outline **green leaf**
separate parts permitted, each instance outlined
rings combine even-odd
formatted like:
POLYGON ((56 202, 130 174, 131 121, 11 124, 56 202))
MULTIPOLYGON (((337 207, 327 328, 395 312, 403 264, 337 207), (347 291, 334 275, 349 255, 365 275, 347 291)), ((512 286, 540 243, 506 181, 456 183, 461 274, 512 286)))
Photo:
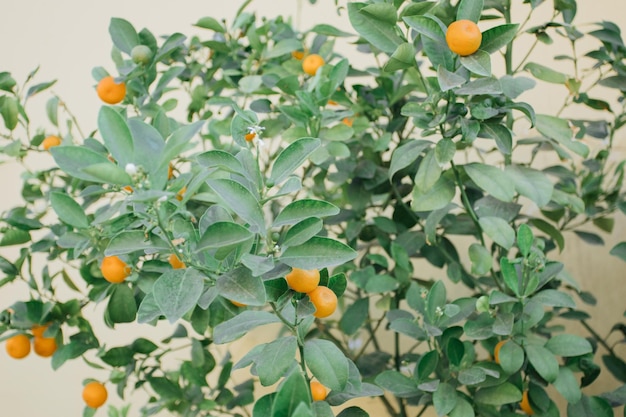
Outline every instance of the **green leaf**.
POLYGON ((302 44, 300 40, 293 38, 286 38, 278 41, 274 46, 262 55, 263 59, 270 59, 282 56, 290 53, 301 48, 302 44))
POLYGON ((521 253, 525 258, 530 252, 531 248, 534 241, 534 238, 532 230, 527 224, 523 224, 518 227, 517 242, 518 247, 521 253))
POLYGON ((265 311, 246 310, 233 317, 233 318, 219 324, 215 327, 213 336, 215 344, 222 344, 231 342, 243 336, 251 330, 263 325, 280 322, 280 319, 273 314, 265 311))
POLYGON ((469 246, 469 256, 472 263, 472 273, 479 275, 483 275, 487 273, 491 269, 493 262, 492 257, 490 253, 485 247, 479 244, 475 243, 469 246))
POLYGON ((620 242, 611 249, 610 254, 617 257, 626 262, 626 242, 620 242))
POLYGON ((339 327, 346 335, 354 335, 367 320, 369 312, 369 297, 364 297, 358 299, 344 311, 339 323, 339 327))
POLYGON ((2 237, 0 240, 0 246, 8 246, 20 244, 28 242, 32 239, 28 231, 26 231, 19 229, 10 228, 2 231, 2 237))
POLYGON ((478 75, 487 77, 491 76, 491 58, 489 54, 481 50, 479 50, 474 53, 468 56, 460 56, 460 63, 468 70, 473 73, 478 75))
POLYGON ((389 179, 392 179, 397 172, 407 167, 417 160, 417 159, 424 149, 432 145, 432 142, 425 140, 410 140, 394 150, 391 159, 389 171, 389 179))
POLYGON ((552 195, 552 201, 565 207, 569 208, 576 213, 580 214, 584 213, 585 209, 585 203, 578 195, 567 193, 559 189, 554 189, 552 195))
POLYGON ((9 72, 8 72, 2 71, 4 72, 0 72, 0 90, 8 92, 12 92, 14 86, 18 83, 13 78, 9 72))
POLYGON ((323 224, 322 220, 316 217, 310 217, 297 223, 287 230, 281 245, 284 247, 295 246, 303 244, 316 235, 323 229, 323 224))
POLYGON ((51 123, 55 125, 56 126, 58 126, 58 114, 59 102, 59 98, 55 96, 52 96, 46 103, 46 112, 47 116, 51 123))
POLYGON ((320 269, 340 265, 355 258, 357 254, 352 248, 340 242, 333 239, 315 236, 303 244, 287 248, 280 257, 280 261, 290 266, 305 269, 320 269))
POLYGON ((484 5, 484 0, 461 0, 458 5, 456 20, 466 19, 477 23, 480 19, 484 5))
POLYGON ((496 243, 506 249, 510 249, 515 243, 515 232, 513 229, 505 220, 498 217, 480 217, 479 223, 484 232, 496 243))
POLYGON ((480 137, 490 138, 494 140, 500 152, 506 155, 510 155, 512 151, 512 131, 506 126, 499 123, 480 123, 478 135, 480 137))
POLYGON ((404 398, 414 397, 418 392, 417 385, 414 380, 394 370, 387 370, 377 375, 375 379, 375 383, 384 389, 390 392, 397 397, 404 398))
POLYGON ((304 346, 304 359, 307 366, 315 377, 324 385, 331 389, 340 391, 344 389, 348 380, 348 370, 349 368, 348 361, 345 356, 334 343, 326 340, 318 339, 311 339, 306 342, 304 346))
POLYGON ((262 209, 256 197, 245 187, 234 180, 226 179, 211 179, 206 182, 223 201, 226 205, 230 209, 245 221, 250 224, 250 231, 256 233, 265 232, 265 221, 262 209))
POLYGON ((514 265, 506 258, 502 257, 500 260, 501 273, 504 281, 508 288, 511 289, 518 297, 520 294, 520 280, 514 265))
POLYGON ((272 411, 270 417, 283 417, 292 416, 297 417, 296 411, 303 405, 308 409, 311 403, 308 384, 300 371, 296 370, 289 375, 281 385, 278 390, 272 406, 272 411))
POLYGON ((499 80, 493 77, 486 77, 484 78, 480 78, 469 82, 455 91, 456 95, 469 95, 490 94, 494 95, 502 93, 502 88, 500 84, 499 80))
POLYGON ((514 385, 508 382, 505 382, 500 385, 478 389, 474 396, 474 400, 478 403, 495 406, 499 406, 521 401, 522 397, 522 392, 514 385))
POLYGON ((502 86, 503 92, 506 96, 512 99, 516 98, 526 91, 532 90, 535 87, 536 83, 533 79, 525 77, 520 76, 514 77, 507 75, 500 78, 500 82, 502 86))
POLYGON ((84 229, 89 227, 89 221, 82 208, 72 197, 67 194, 58 192, 52 192, 50 195, 50 203, 60 220, 78 229, 84 229))
POLYGON ((107 314, 112 323, 130 323, 134 321, 137 314, 137 307, 134 296, 133 289, 124 284, 113 285, 113 289, 107 306, 107 314))
POLYGON ((456 406, 458 400, 458 396, 455 388, 451 385, 447 383, 443 382, 438 385, 437 389, 433 395, 433 403, 438 416, 440 417, 449 414, 456 406))
POLYGON ((567 417, 613 417, 614 413, 609 403, 605 399, 595 396, 591 397, 583 395, 580 401, 573 404, 568 404, 567 409, 567 417))
POLYGON ((563 250, 565 243, 564 237, 558 229, 549 223, 543 220, 539 219, 533 219, 529 222, 536 228, 545 233, 555 241, 561 251, 563 250))
POLYGON ((529 361, 537 373, 548 382, 554 382, 558 376, 559 372, 559 365, 557 360, 552 352, 544 347, 542 346, 529 344, 524 347, 529 361))
POLYGON ((410 43, 401 43, 393 53, 390 58, 384 66, 383 70, 387 72, 393 72, 398 70, 410 68, 416 66, 415 58, 415 54, 416 54, 414 46, 410 43))
POLYGON ((435 149, 430 149, 420 163, 417 173, 414 180, 415 187, 419 188, 420 192, 426 192, 432 188, 435 183, 439 180, 442 170, 435 156, 435 149))
POLYGON ((219 33, 225 33, 226 30, 221 23, 212 17, 206 16, 199 19, 194 25, 194 26, 206 29, 212 30, 219 33))
POLYGON ((517 165, 507 165, 505 169, 506 173, 513 181, 516 192, 530 199, 537 204, 540 208, 548 204, 552 197, 553 189, 553 185, 547 175, 540 171, 530 168, 517 165))
POLYGON ((467 401, 461 397, 462 398, 458 398, 457 404, 455 408, 449 413, 449 417, 475 417, 475 413, 473 408, 471 404, 467 401))
POLYGON ((11 130, 15 129, 18 123, 19 104, 18 100, 14 97, 4 96, 0 96, 0 114, 2 115, 5 125, 7 129, 11 130))
POLYGON ((593 348, 587 339, 579 336, 568 334, 559 334, 557 335, 552 335, 550 339, 546 342, 545 347, 555 355, 567 357, 581 356, 592 352, 593 348))
POLYGON ((559 393, 566 399, 568 403, 573 404, 577 403, 582 398, 582 393, 577 379, 573 372, 569 368, 565 367, 560 367, 559 374, 557 378, 553 383, 554 386, 559 393))
POLYGON ((354 34, 342 31, 333 26, 326 24, 318 24, 309 30, 312 32, 322 35, 333 37, 348 37, 355 36, 354 34))
POLYGON ((273 224, 273 227, 278 227, 288 225, 292 225, 308 218, 315 217, 319 218, 331 216, 334 216, 340 213, 339 208, 332 204, 322 200, 304 199, 300 199, 288 204, 276 217, 273 224))
POLYGON ((234 301, 248 305, 257 306, 263 306, 266 302, 266 291, 260 276, 255 277, 249 269, 244 267, 239 267, 220 276, 217 281, 216 287, 220 295, 234 301))
POLYGON ((435 44, 448 49, 445 39, 445 34, 438 22, 432 16, 424 15, 417 15, 413 16, 405 16, 403 19, 409 26, 421 35, 428 38, 433 41, 435 44))
POLYGON ((411 208, 415 211, 421 212, 424 211, 433 211, 445 207, 454 198, 456 190, 454 183, 443 176, 427 191, 423 192, 417 187, 413 187, 412 195, 411 208))
POLYGON ((355 2, 348 2, 348 15, 352 26, 361 36, 375 47, 388 54, 392 54, 404 41, 397 33, 396 28, 396 22, 391 22, 388 15, 386 18, 380 11, 369 6, 384 7, 390 12, 392 8, 395 16, 395 8, 389 4, 376 4, 368 5, 367 3, 355 2))
POLYGON ((153 287, 152 292, 156 303, 165 317, 172 323, 173 323, 181 318, 196 305, 202 293, 204 285, 202 276, 195 270, 190 268, 186 269, 171 270, 166 272, 158 278, 153 287))
POLYGON ((118 255, 130 253, 137 251, 146 250, 154 251, 159 249, 164 250, 170 250, 170 246, 164 241, 151 233, 147 238, 144 232, 140 230, 134 230, 121 232, 114 236, 109 243, 105 251, 106 256, 118 255))
POLYGON ((234 156, 226 151, 216 150, 212 150, 200 154, 196 156, 196 159, 200 165, 209 168, 214 168, 237 174, 245 174, 245 169, 239 160, 234 156))
POLYGON ((73 146, 57 146, 50 149, 52 155, 59 168, 68 174, 78 179, 100 183, 105 182, 101 180, 99 176, 91 175, 84 171, 85 169, 95 165, 101 166, 107 164, 114 166, 107 158, 106 156, 85 147, 73 146))
POLYGON ((209 249, 224 249, 233 248, 252 239, 255 236, 246 228, 236 223, 230 222, 216 222, 207 227, 204 233, 197 244, 195 251, 200 252, 209 249))
MULTIPOLYGON (((154 155, 161 155, 165 146, 165 142, 161 134, 156 128, 136 118, 127 121, 132 138, 134 149, 134 154, 133 161, 137 166, 141 166, 146 171, 154 176, 160 167, 160 162, 159 158, 155 158, 154 155)), ((162 174, 165 178, 165 169, 162 174)))
POLYGON ((626 76, 622 75, 614 75, 616 76, 611 76, 604 78, 598 82, 599 84, 605 87, 616 89, 618 89, 623 92, 626 92, 626 76))
POLYGON ((274 384, 280 379, 295 362, 295 358, 297 346, 297 341, 295 336, 289 336, 287 337, 281 337, 276 340, 265 345, 255 362, 257 374, 262 385, 267 386, 274 384))
POLYGON ((91 165, 82 169, 82 172, 92 177, 97 182, 119 185, 127 185, 133 182, 131 178, 122 168, 107 161, 108 162, 91 165))
POLYGON ((573 299, 570 295, 558 290, 550 289, 546 289, 534 295, 532 299, 539 302, 545 306, 552 307, 576 308, 576 305, 573 299))
POLYGON ((536 117, 536 127, 539 132, 547 138, 552 139, 579 155, 586 158, 589 153, 589 148, 584 143, 574 140, 574 133, 568 121, 568 120, 548 115, 538 114, 536 117))
POLYGON ((426 297, 426 313, 428 319, 430 323, 435 323, 440 314, 439 315, 439 311, 443 311, 443 309, 446 303, 446 288, 442 281, 436 281, 429 291, 426 297))
POLYGON ((524 70, 528 71, 536 78, 543 81, 550 83, 565 85, 567 81, 568 77, 566 74, 556 71, 550 68, 543 65, 530 62, 532 63, 528 63, 524 66, 524 70))
POLYGON ((515 194, 514 186, 511 180, 505 172, 496 167, 479 163, 471 163, 464 166, 465 171, 475 184, 483 190, 500 200, 507 202, 512 201, 515 194))
POLYGON ((495 53, 503 47, 510 43, 515 37, 518 31, 519 24, 502 24, 488 29, 482 33, 482 39, 480 47, 480 50, 484 51, 489 54, 495 53))
POLYGON ((437 67, 437 78, 441 91, 445 92, 460 86, 464 84, 467 80, 466 78, 453 72, 447 70, 442 64, 437 67))
POLYGON ((25 97, 27 99, 39 93, 48 89, 54 85, 56 84, 56 79, 52 81, 37 84, 30 87, 29 88, 27 92, 25 97))
POLYGON ((509 375, 511 375, 520 370, 524 363, 525 357, 523 348, 519 345, 513 341, 509 340, 501 347, 499 354, 499 359, 500 365, 505 372, 509 375))
POLYGON ((121 51, 129 55, 134 47, 139 44, 139 38, 136 31, 129 21, 119 18, 111 18, 109 26, 109 32, 115 46, 121 51))

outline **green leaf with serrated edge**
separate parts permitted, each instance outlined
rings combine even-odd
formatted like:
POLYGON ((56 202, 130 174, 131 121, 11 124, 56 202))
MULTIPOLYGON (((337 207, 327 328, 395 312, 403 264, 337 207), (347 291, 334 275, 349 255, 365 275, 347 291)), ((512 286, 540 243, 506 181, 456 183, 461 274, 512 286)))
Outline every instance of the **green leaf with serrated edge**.
POLYGON ((270 417, 281 417, 302 415, 302 417, 309 417, 311 414, 295 414, 302 412, 301 406, 308 410, 311 403, 309 388, 305 378, 299 370, 294 370, 285 380, 280 386, 277 392, 273 403, 270 417))
POLYGON ((472 263, 472 273, 479 275, 484 275, 491 269, 493 261, 492 257, 489 251, 483 246, 479 244, 472 244, 468 250, 470 259, 472 263))
POLYGON ((425 140, 411 140, 406 142, 394 150, 391 159, 389 171, 389 180, 399 171, 407 167, 417 160, 422 151, 431 145, 432 145, 432 142, 425 140))
POLYGON ((392 72, 403 69, 410 68, 416 65, 415 58, 415 49, 412 43, 403 43, 399 45, 385 65, 383 66, 383 70, 387 72, 392 72))
POLYGON ((479 22, 484 6, 484 0, 461 0, 458 5, 456 20, 461 20, 466 19, 475 22, 479 22))
MULTIPOLYGON (((396 27, 396 23, 383 20, 378 16, 369 13, 363 9, 368 7, 367 3, 355 2, 348 2, 348 15, 352 26, 363 38, 382 51, 388 54, 392 54, 398 46, 405 41, 397 34, 396 27)), ((380 4, 374 6, 392 6, 380 4)))
POLYGON ((236 223, 230 222, 217 222, 209 225, 196 246, 195 251, 198 252, 210 249, 222 248, 235 246, 247 241, 254 237, 254 234, 250 232, 247 228, 236 223))
POLYGON ((437 68, 437 78, 441 91, 445 92, 459 86, 463 85, 467 80, 466 78, 453 72, 448 71, 444 66, 440 65, 437 68))
POLYGON ((547 289, 542 291, 535 294, 532 298, 545 306, 553 307, 576 308, 576 304, 574 300, 570 295, 558 290, 551 289, 547 289))
POLYGON ((560 367, 559 374, 557 378, 553 383, 554 386, 559 393, 566 399, 568 403, 573 404, 577 403, 582 398, 582 393, 577 379, 575 375, 572 370, 566 367, 560 367))
POLYGON ((496 386, 488 387, 479 389, 474 396, 475 402, 483 404, 497 406, 518 402, 522 399, 522 392, 514 385, 508 382, 503 382, 505 383, 496 386))
POLYGON ((273 184, 278 184, 285 180, 290 175, 305 162, 309 155, 319 147, 321 143, 319 139, 307 137, 308 138, 301 138, 292 143, 279 154, 273 164, 271 174, 269 180, 273 182, 273 184))
POLYGON ((455 407, 457 403, 458 397, 457 393, 454 387, 446 382, 443 382, 438 385, 437 389, 433 395, 433 403, 438 416, 444 416, 450 413, 455 407))
POLYGON ((517 165, 507 165, 505 170, 514 183, 516 191, 520 194, 529 198, 540 207, 547 205, 552 197, 553 191, 553 185, 548 176, 542 172, 534 169, 517 165))
POLYGON ((388 370, 377 375, 375 379, 375 383, 384 389, 390 392, 394 395, 401 398, 407 398, 415 396, 417 392, 417 383, 412 379, 396 371, 388 370))
POLYGON ((491 238, 496 243, 506 249, 510 249, 515 243, 515 232, 511 226, 503 219, 496 217, 483 217, 479 219, 479 223, 485 234, 491 238))
POLYGON ((486 30, 482 33, 482 39, 480 47, 480 50, 484 51, 490 54, 496 52, 511 42, 515 37, 518 31, 519 24, 502 24, 486 30))
POLYGON ((96 164, 83 168, 82 172, 95 179, 96 182, 120 185, 127 185, 132 182, 131 178, 122 168, 107 161, 107 162, 96 164))
POLYGON ((305 219, 312 217, 316 217, 320 218, 337 215, 340 211, 339 208, 332 204, 322 200, 306 199, 300 199, 289 204, 278 214, 273 223, 273 227, 277 227, 295 224, 305 219))
POLYGON ((57 216, 64 222, 79 229, 89 228, 89 221, 82 207, 70 196, 68 194, 56 192, 52 192, 50 195, 50 203, 57 216))
POLYGON ((331 389, 340 391, 344 389, 348 380, 348 361, 344 354, 330 341, 319 339, 311 339, 306 342, 304 346, 304 359, 307 366, 315 377, 324 385, 331 389))
POLYGON ((150 234, 147 239, 144 232, 139 230, 121 232, 113 237, 105 250, 105 256, 119 255, 145 250, 153 251, 161 249, 162 250, 170 250, 170 246, 164 240, 152 234, 150 234))
POLYGON ((265 345, 255 362, 257 374, 262 385, 267 386, 274 384, 280 379, 295 362, 295 356, 297 348, 297 341, 295 336, 290 336, 286 337, 282 337, 265 345))
POLYGON ((532 63, 528 63, 524 66, 524 70, 528 71, 536 78, 545 82, 564 85, 569 77, 565 74, 557 71, 543 65, 530 62, 532 63))
POLYGON ((249 190, 239 183, 233 180, 227 179, 211 179, 206 182, 226 205, 230 209, 245 221, 250 224, 250 231, 256 233, 265 232, 265 221, 263 211, 257 199, 249 190))
POLYGON ((215 327, 213 336, 215 344, 222 344, 231 342, 243 336, 251 330, 260 326, 280 322, 280 319, 273 314, 265 311, 245 310, 231 319, 221 323, 215 327))
POLYGON ((413 188, 412 195, 411 208, 415 211, 430 211, 439 209, 444 207, 454 198, 456 191, 454 183, 443 176, 427 191, 423 192, 416 187, 413 188))
POLYGON ((266 294, 263 282, 259 276, 253 276, 252 272, 247 267, 239 267, 221 275, 216 282, 216 287, 220 295, 233 301, 248 305, 257 306, 263 306, 266 302, 266 294))
POLYGON ((419 188, 420 192, 427 192, 440 178, 442 170, 436 159, 434 149, 430 149, 421 161, 414 180, 415 187, 419 188))
POLYGON ((464 166, 465 171, 475 184, 483 190, 500 200, 507 202, 512 201, 515 194, 515 190, 513 184, 504 171, 496 167, 479 163, 471 163, 464 166))
POLYGON ((101 183, 102 181, 99 176, 90 175, 83 170, 94 165, 107 164, 113 165, 106 156, 84 147, 76 146, 59 146, 49 149, 57 165, 65 172, 73 177, 83 180, 101 183))
POLYGON ((471 72, 478 75, 487 77, 491 76, 491 58, 489 54, 481 50, 479 50, 474 53, 470 55, 460 57, 460 61, 461 65, 471 72))
POLYGON ((281 244, 282 247, 296 246, 304 243, 317 234, 323 229, 323 223, 321 219, 314 217, 310 217, 297 223, 287 230, 281 244))
POLYGON ((545 380, 549 382, 554 382, 558 376, 559 370, 559 364, 553 353, 549 350, 542 346, 530 344, 523 347, 530 363, 538 374, 545 380))
POLYGON ((222 24, 218 21, 212 17, 206 16, 199 19, 193 26, 199 27, 205 29, 209 29, 221 33, 225 33, 226 31, 222 24))
POLYGON ((158 278, 153 287, 152 292, 156 303, 165 317, 172 323, 178 320, 195 306, 201 294, 204 285, 202 275, 193 269, 179 269, 166 272, 158 278))
POLYGON ((513 341, 509 340, 502 346, 499 352, 499 363, 503 370, 509 375, 511 375, 520 370, 524 363, 525 357, 523 348, 519 345, 513 341))
POLYGON ((545 348, 552 352, 555 355, 567 357, 581 356, 592 352, 593 348, 587 339, 576 335, 566 334, 551 335, 553 336, 545 343, 545 348))
POLYGON ((134 321, 137 314, 137 306, 134 297, 134 292, 131 288, 124 284, 119 284, 114 286, 107 307, 107 314, 112 323, 130 323, 134 321))
POLYGON ((626 242, 621 242, 617 244, 611 249, 610 254, 617 257, 626 262, 626 242))
POLYGON ((109 26, 109 33, 115 46, 121 51, 130 54, 134 46, 139 45, 139 38, 137 33, 131 23, 126 20, 119 18, 111 18, 109 26))
POLYGON ((526 257, 530 252, 534 239, 533 233, 531 228, 527 224, 523 224, 518 227, 517 241, 517 245, 522 255, 526 257))
POLYGON ((303 244, 287 248, 280 257, 280 261, 290 266, 305 269, 320 269, 339 265, 349 261, 355 258, 357 254, 353 249, 342 243, 333 239, 315 236, 303 244))

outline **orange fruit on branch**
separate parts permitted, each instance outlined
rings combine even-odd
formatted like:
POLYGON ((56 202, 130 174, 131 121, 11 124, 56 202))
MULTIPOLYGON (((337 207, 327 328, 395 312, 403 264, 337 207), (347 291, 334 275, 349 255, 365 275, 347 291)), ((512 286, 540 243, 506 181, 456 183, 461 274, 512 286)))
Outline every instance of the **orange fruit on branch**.
POLYGON ((53 355, 57 349, 57 346, 55 338, 35 337, 33 343, 34 350, 36 354, 42 357, 49 357, 53 355))
POLYGON ((498 364, 500 364, 499 355, 500 350, 505 343, 507 342, 506 340, 502 340, 497 343, 494 349, 494 361, 498 364))
POLYGON ((316 309, 315 313, 313 315, 318 318, 324 318, 329 316, 334 313, 336 309, 338 300, 336 295, 330 288, 322 286, 318 286, 317 288, 307 294, 316 309))
POLYGON ((42 145, 43 149, 47 151, 51 148, 57 146, 61 145, 61 139, 57 136, 53 135, 49 135, 51 136, 47 136, 42 142, 42 145))
POLYGON ((304 72, 310 76, 314 76, 317 72, 320 67, 324 65, 325 61, 320 55, 316 54, 312 54, 305 57, 302 61, 302 67, 304 72))
POLYGON ((87 406, 94 408, 98 408, 104 404, 107 400, 108 394, 106 387, 102 384, 95 381, 93 381, 86 384, 83 389, 82 397, 87 406))
POLYGON ((521 410, 528 415, 533 415, 534 413, 533 409, 531 408, 529 399, 528 390, 523 391, 523 396, 521 401, 519 404, 521 410))
POLYGON ((318 287, 320 279, 320 274, 318 270, 306 270, 298 268, 293 268, 291 272, 286 275, 285 278, 289 287, 295 291, 302 293, 308 293, 314 290, 318 287))
POLYGON ((115 256, 108 256, 103 259, 101 266, 101 271, 103 276, 108 282, 115 283, 121 283, 129 276, 131 272, 131 268, 123 261, 119 257, 115 256))
POLYGON ((451 23, 448 27, 446 35, 446 42, 451 51, 461 56, 467 56, 476 52, 480 47, 482 40, 482 34, 476 23, 470 20, 463 19, 451 23))
POLYGON ((96 89, 98 97, 104 102, 108 104, 117 104, 121 102, 124 98, 126 94, 126 86, 124 82, 116 83, 112 76, 108 76, 101 79, 98 83, 96 89))
POLYGON ((183 269, 186 267, 185 263, 181 261, 179 257, 175 254, 173 253, 169 256, 168 261, 170 265, 171 265, 173 269, 183 269))
POLYGON ((310 384, 310 388, 313 401, 322 401, 326 399, 327 394, 327 390, 325 386, 319 382, 317 381, 311 381, 310 384))
POLYGON ((23 334, 18 334, 8 339, 7 340, 5 346, 6 351, 9 356, 15 359, 21 359, 26 357, 30 352, 31 346, 29 337, 23 334))
POLYGON ((247 133, 244 137, 247 142, 249 142, 253 140, 256 136, 256 133, 254 132, 249 132, 251 133, 247 133))

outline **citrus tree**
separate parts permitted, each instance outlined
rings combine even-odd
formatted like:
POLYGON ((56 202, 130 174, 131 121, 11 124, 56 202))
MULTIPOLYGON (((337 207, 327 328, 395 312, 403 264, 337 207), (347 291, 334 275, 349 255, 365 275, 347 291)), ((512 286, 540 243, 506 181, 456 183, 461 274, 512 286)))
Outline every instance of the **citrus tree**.
MULTIPOLYGON (((0 257, 1 286, 23 285, 25 297, 0 314, 0 331, 10 357, 25 358, 32 348, 55 368, 81 357, 99 378, 84 380, 85 416, 93 415, 113 390, 126 399, 139 389, 150 394, 140 414, 267 416, 366 416, 358 398, 376 397, 390 416, 421 415, 431 407, 439 416, 560 415, 558 403, 568 416, 609 416, 626 401, 625 386, 598 396, 583 392, 600 374, 597 351, 613 377, 626 383, 626 364, 612 344, 587 324, 588 314, 578 309, 576 300, 593 303, 593 294, 581 292, 564 264, 553 259, 573 234, 596 245, 603 239, 589 227, 611 232, 616 211, 624 210, 623 165, 612 149, 626 120, 623 103, 626 84, 625 49, 618 26, 604 21, 585 33, 575 25, 576 1, 554 1, 551 19, 535 27, 528 24, 542 0, 516 5, 523 17, 513 20, 510 0, 408 1, 367 1, 343 5, 353 29, 321 24, 300 33, 283 17, 259 18, 242 7, 230 23, 203 16, 196 24, 206 35, 188 38, 180 32, 161 38, 120 18, 110 20, 113 65, 95 68, 96 93, 103 103, 94 126, 84 130, 58 95, 47 100, 47 125, 29 119, 28 98, 47 93, 54 82, 35 82, 35 71, 20 85, 10 73, 0 73, 3 155, 21 162, 31 153, 50 153, 54 168, 23 173, 22 203, 4 214, 0 245, 20 247, 17 258, 0 257), (172 335, 162 340, 141 337, 116 347, 99 338, 84 308, 104 304, 103 322, 113 329, 132 322, 147 326, 166 321, 179 324, 172 335), (521 99, 525 92, 549 83, 566 90, 562 107, 547 115, 521 99), (264 325, 276 334, 270 342, 250 346, 246 355, 235 360, 221 349, 264 325), (566 70, 532 60, 534 46, 564 37, 572 51, 558 51, 566 70), (341 38, 356 40, 357 49, 373 57, 370 68, 356 68, 334 48, 341 38), (233 383, 230 373, 247 367, 249 380, 233 383), (593 37, 596 49, 579 52, 578 41, 593 37), (584 120, 567 116, 573 106, 587 109, 584 120), (581 332, 563 330, 566 321, 582 324, 581 332), (529 36, 535 40, 528 51, 515 46, 529 36), (449 296, 451 285, 464 288, 461 295, 449 296)), ((626 261, 626 242, 610 251, 626 261)), ((110 416, 126 415, 129 408, 110 409, 110 416)), ((617 323, 613 331, 624 334, 624 324, 617 323)))

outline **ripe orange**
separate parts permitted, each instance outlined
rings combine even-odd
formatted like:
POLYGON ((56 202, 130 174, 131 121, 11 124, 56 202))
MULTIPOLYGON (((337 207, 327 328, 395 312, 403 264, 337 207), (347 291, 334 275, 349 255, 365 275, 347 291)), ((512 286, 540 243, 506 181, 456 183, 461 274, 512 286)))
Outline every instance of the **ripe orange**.
POLYGON ((33 325, 31 329, 32 333, 34 337, 43 337, 44 334, 48 326, 49 325, 33 325))
POLYGON ((249 142, 253 140, 256 136, 256 133, 254 132, 250 132, 244 136, 245 140, 249 142))
POLYGON ((53 147, 58 146, 61 144, 61 138, 58 138, 60 137, 53 135, 49 135, 51 136, 47 136, 42 142, 42 145, 43 149, 47 151, 48 150, 53 147))
POLYGON ((119 257, 115 256, 108 256, 103 259, 101 266, 101 271, 103 276, 108 282, 115 283, 121 283, 129 276, 131 272, 131 268, 123 261, 119 257))
POLYGON ((173 269, 183 269, 186 267, 185 263, 181 261, 179 257, 175 254, 173 253, 169 256, 168 261, 173 269))
POLYGON ((112 76, 108 76, 101 79, 98 83, 96 89, 98 97, 103 101, 108 104, 116 104, 121 102, 124 98, 126 94, 126 86, 124 82, 116 83, 112 76))
POLYGON ((87 406, 94 408, 98 408, 106 402, 108 395, 106 388, 103 384, 95 381, 91 381, 84 386, 82 394, 82 397, 87 406))
POLYGON ((18 334, 8 339, 7 340, 5 346, 6 351, 9 356, 15 359, 21 359, 26 357, 30 352, 30 339, 24 334, 18 334))
POLYGON ((314 305, 316 309, 315 313, 313 315, 318 318, 322 318, 330 316, 336 309, 338 300, 336 294, 332 290, 327 287, 322 286, 318 286, 317 288, 307 294, 314 305))
POLYGON ((294 59, 301 60, 304 58, 304 52, 302 51, 293 51, 292 50, 291 55, 294 59))
POLYGON ((55 339, 56 338, 35 337, 33 341, 34 350, 36 354, 42 357, 48 357, 52 356, 57 349, 57 345, 55 339))
POLYGON ((317 381, 311 381, 310 384, 310 388, 313 401, 322 401, 326 399, 327 393, 326 387, 324 385, 317 381))
POLYGON ((463 19, 451 23, 448 27, 446 35, 446 41, 451 51, 459 55, 464 56, 470 55, 476 52, 480 47, 482 39, 482 34, 476 23, 470 20, 463 19))
POLYGON ((507 342, 506 340, 502 340, 497 343, 494 349, 494 361, 498 364, 500 364, 499 355, 500 350, 505 343, 507 342))
POLYGON ((519 403, 520 409, 528 415, 533 415, 534 413, 530 405, 528 393, 527 389, 523 392, 523 396, 521 402, 519 403))
POLYGON ((293 268, 291 272, 286 275, 285 278, 287 282, 289 287, 295 291, 302 293, 308 293, 314 290, 318 287, 320 279, 320 275, 318 270, 305 270, 297 268, 293 268))
POLYGON ((325 61, 320 55, 316 54, 312 54, 305 57, 302 62, 302 67, 304 72, 310 76, 314 76, 317 72, 320 67, 324 65, 325 61))

